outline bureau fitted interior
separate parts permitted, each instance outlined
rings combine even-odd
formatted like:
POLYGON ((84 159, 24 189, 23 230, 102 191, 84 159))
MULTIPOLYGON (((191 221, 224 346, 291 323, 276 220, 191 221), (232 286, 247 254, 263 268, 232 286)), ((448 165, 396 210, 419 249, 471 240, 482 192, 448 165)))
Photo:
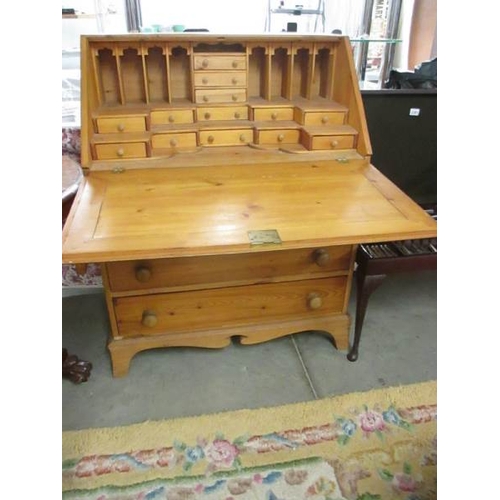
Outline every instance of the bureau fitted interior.
POLYGON ((146 349, 180 346, 222 348, 236 338, 247 345, 303 331, 327 333, 339 351, 349 348, 350 317, 347 311, 358 243, 435 236, 435 221, 370 164, 371 147, 348 38, 322 35, 223 36, 187 33, 181 34, 140 34, 82 37, 82 165, 86 172, 63 231, 63 262, 79 264, 101 263, 110 324, 109 349, 114 377, 127 375, 132 357, 146 349))

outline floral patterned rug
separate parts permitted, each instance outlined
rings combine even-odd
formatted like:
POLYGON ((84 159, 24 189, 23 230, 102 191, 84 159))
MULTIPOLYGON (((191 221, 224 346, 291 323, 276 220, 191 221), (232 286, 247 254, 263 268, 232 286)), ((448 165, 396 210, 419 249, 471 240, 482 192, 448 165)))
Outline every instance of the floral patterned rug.
POLYGON ((125 500, 365 500, 428 500, 437 498, 437 408, 436 381, 338 396, 310 402, 256 410, 244 410, 196 417, 144 423, 118 428, 93 429, 63 433, 63 499, 125 500))

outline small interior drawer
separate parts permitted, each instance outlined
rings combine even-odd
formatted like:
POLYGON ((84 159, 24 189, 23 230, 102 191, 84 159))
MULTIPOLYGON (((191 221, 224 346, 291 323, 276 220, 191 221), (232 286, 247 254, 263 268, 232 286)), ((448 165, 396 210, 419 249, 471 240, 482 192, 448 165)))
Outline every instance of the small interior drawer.
POLYGON ((132 143, 120 143, 98 144, 94 145, 96 154, 98 160, 133 158, 142 158, 147 157, 147 152, 146 143, 140 142, 136 142, 132 143))
POLYGON ((246 70, 246 55, 235 53, 227 53, 223 55, 215 55, 211 53, 209 54, 199 54, 194 56, 194 70, 246 70))
POLYGON ((232 327, 249 324, 257 324, 261 321, 317 316, 342 312, 347 285, 347 276, 340 276, 320 279, 300 281, 262 284, 213 289, 116 298, 114 302, 118 331, 122 337, 138 337, 201 330, 220 327, 230 324, 232 327))
POLYGON ((246 89, 242 88, 215 88, 217 89, 209 88, 205 89, 195 89, 195 103, 232 103, 245 102, 246 100, 246 89))
POLYGON ((316 136, 310 136, 307 140, 306 148, 313 150, 324 150, 329 149, 333 150, 342 149, 349 149, 354 148, 355 142, 355 135, 318 135, 316 136))
POLYGON ((154 134, 152 137, 152 148, 193 148, 197 147, 196 132, 182 132, 170 133, 154 134))
POLYGON ((222 286, 285 279, 291 276, 298 276, 304 279, 316 276, 320 273, 329 273, 348 272, 352 256, 352 246, 348 245, 280 251, 270 251, 242 254, 163 259, 154 259, 139 261, 123 261, 108 263, 106 267, 110 288, 113 292, 158 289, 176 289, 180 287, 205 287, 222 286))
POLYGON ((333 112, 327 111, 307 111, 305 112, 299 109, 296 109, 294 119, 299 123, 305 125, 323 126, 336 125, 340 125, 345 123, 346 112, 340 111, 333 112))
POLYGON ((199 135, 199 144, 202 146, 229 146, 244 145, 253 142, 253 129, 249 127, 248 128, 236 129, 214 130, 200 130, 199 135))
POLYGON ((271 108, 267 107, 259 108, 253 107, 253 121, 266 121, 293 120, 294 116, 294 107, 281 107, 271 108))
POLYGON ((247 83, 246 71, 222 72, 199 71, 194 73, 194 81, 195 87, 245 87, 247 83))
POLYGON ((278 145, 283 144, 295 144, 299 143, 300 139, 300 130, 296 129, 274 129, 270 130, 256 130, 256 144, 274 144, 278 145))
POLYGON ((197 121, 208 121, 231 120, 248 120, 248 106, 233 106, 225 107, 201 107, 197 108, 196 113, 196 117, 197 121))
POLYGON ((194 114, 192 108, 187 110, 155 110, 151 111, 150 116, 152 125, 172 124, 193 123, 194 121, 194 114))
POLYGON ((121 117, 100 117, 96 119, 97 131, 99 134, 106 133, 138 132, 146 131, 146 120, 144 116, 125 116, 121 117))

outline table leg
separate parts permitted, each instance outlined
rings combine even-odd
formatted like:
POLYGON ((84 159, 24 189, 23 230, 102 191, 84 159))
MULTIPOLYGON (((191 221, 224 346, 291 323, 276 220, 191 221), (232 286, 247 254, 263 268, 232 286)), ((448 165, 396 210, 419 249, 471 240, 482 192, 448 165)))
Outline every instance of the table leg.
POLYGON ((378 288, 387 275, 366 275, 359 267, 356 274, 357 292, 355 328, 353 344, 347 356, 348 360, 353 362, 358 359, 358 351, 361 333, 365 316, 369 298, 372 293, 378 288))

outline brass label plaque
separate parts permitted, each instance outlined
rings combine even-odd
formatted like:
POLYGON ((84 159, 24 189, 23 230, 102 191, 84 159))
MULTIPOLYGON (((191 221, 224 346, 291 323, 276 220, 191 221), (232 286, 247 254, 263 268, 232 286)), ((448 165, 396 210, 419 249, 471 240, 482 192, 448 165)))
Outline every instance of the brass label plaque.
POLYGON ((276 244, 280 244, 282 243, 281 239, 277 230, 273 229, 271 230, 252 230, 247 232, 251 245, 276 244))

